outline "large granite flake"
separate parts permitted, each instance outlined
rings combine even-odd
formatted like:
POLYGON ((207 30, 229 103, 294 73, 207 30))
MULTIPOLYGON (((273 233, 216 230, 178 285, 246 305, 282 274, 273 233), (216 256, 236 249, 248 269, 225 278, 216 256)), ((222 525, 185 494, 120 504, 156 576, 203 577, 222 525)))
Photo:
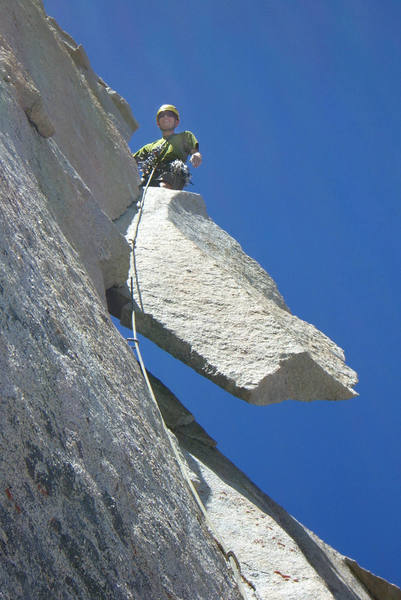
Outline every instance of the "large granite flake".
MULTIPOLYGON (((274 282, 258 263, 245 254, 238 243, 208 217, 203 200, 199 195, 156 188, 148 188, 135 246, 135 261, 131 258, 130 277, 133 277, 135 306, 139 331, 160 346, 233 394, 251 403, 263 405, 288 399, 309 400, 318 399, 337 400, 355 397, 352 387, 357 381, 356 374, 344 364, 344 352, 323 333, 290 313, 274 282)), ((122 324, 129 326, 131 321, 130 278, 127 285, 108 291, 109 310, 120 317, 122 324)), ((115 222, 128 241, 134 237, 138 216, 136 206, 132 206, 115 222)))

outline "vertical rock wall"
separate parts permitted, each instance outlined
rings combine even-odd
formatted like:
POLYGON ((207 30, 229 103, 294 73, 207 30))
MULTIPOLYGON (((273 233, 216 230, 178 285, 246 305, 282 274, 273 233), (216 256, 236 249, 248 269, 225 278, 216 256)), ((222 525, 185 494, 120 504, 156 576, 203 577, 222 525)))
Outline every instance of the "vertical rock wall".
POLYGON ((1 145, 0 180, 0 328, 0 385, 2 400, 0 407, 0 596, 7 599, 52 597, 57 598, 190 598, 194 588, 205 598, 239 598, 223 558, 200 519, 198 510, 183 481, 157 408, 148 395, 132 354, 112 324, 75 252, 48 211, 46 200, 31 175, 20 166, 17 172, 5 146, 1 145))
MULTIPOLYGON (((163 600, 237 600, 242 597, 220 548, 209 530, 181 472, 158 408, 151 398, 131 352, 112 324, 105 309, 105 289, 125 284, 129 265, 129 246, 112 220, 123 214, 138 194, 138 174, 125 140, 137 126, 126 102, 93 73, 84 49, 45 15, 41 0, 0 0, 0 423, 0 598, 5 600, 51 598, 163 600)), ((194 480, 221 537, 239 556, 247 598, 335 598, 339 600, 381 598, 375 591, 369 596, 337 556, 259 491, 215 450, 215 443, 175 401, 159 381, 154 386, 167 423, 180 437, 182 454, 186 456, 190 477, 194 480)), ((368 589, 399 592, 368 573, 362 574, 368 589)), ((353 564, 353 573, 362 571, 353 564)))
POLYGON ((125 280, 128 261, 128 246, 110 220, 128 206, 138 193, 138 173, 126 141, 137 125, 123 101, 112 101, 118 95, 107 87, 93 72, 88 61, 83 61, 84 52, 46 16, 39 2, 16 0, 12 3, 0 0, 0 76, 2 100, 0 123, 4 141, 15 159, 15 168, 24 165, 34 176, 62 230, 79 254, 95 285, 100 296, 104 299, 104 290, 125 280))
POLYGON ((122 133, 133 128, 126 107, 91 72, 83 51, 47 19, 39 2, 16 0, 11 3, 0 0, 0 46, 0 566, 0 597, 6 600, 42 598, 151 599, 192 598, 195 589, 203 598, 240 598, 234 580, 221 553, 199 515, 199 511, 181 476, 158 410, 146 391, 134 357, 112 324, 103 304, 105 288, 126 279, 128 267, 128 246, 109 218, 121 210, 135 197, 138 175, 122 133))
POLYGON ((185 458, 189 475, 206 508, 217 535, 227 550, 235 554, 242 574, 244 590, 248 600, 401 600, 401 589, 361 568, 356 562, 342 555, 317 537, 253 484, 240 470, 218 451, 215 443, 167 388, 156 381, 157 399, 163 415, 177 439, 177 444, 185 458))

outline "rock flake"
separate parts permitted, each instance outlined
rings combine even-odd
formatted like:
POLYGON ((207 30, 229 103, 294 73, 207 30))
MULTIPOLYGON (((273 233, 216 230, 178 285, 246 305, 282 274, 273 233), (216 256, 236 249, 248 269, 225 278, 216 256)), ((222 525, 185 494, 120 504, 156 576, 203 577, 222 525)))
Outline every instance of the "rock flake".
MULTIPOLYGON (((279 402, 286 399, 309 400, 319 399, 339 400, 357 396, 352 387, 357 381, 356 373, 344 364, 344 352, 326 336, 314 327, 291 314, 272 279, 259 264, 244 253, 239 244, 208 217, 203 200, 199 195, 156 188, 148 188, 135 247, 135 264, 131 257, 130 278, 133 276, 138 327, 141 333, 175 356, 231 393, 251 403, 261 405, 279 402)), ((120 318, 123 325, 129 326, 131 319, 130 284, 109 291, 109 305, 111 312, 120 318)), ((134 206, 115 222, 128 241, 134 237, 138 216, 134 206)))

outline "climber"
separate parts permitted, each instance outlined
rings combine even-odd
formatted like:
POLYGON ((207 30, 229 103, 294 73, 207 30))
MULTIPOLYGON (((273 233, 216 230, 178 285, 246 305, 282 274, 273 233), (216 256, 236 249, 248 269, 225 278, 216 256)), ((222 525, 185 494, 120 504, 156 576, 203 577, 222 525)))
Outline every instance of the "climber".
POLYGON ((193 133, 189 131, 174 133, 180 121, 178 109, 174 105, 164 104, 157 110, 156 121, 164 137, 156 141, 145 145, 133 154, 142 172, 142 185, 146 184, 154 167, 156 167, 149 185, 159 187, 181 190, 191 181, 191 175, 187 166, 186 161, 189 155, 191 164, 196 168, 202 163, 202 156, 199 150, 199 144, 193 133))

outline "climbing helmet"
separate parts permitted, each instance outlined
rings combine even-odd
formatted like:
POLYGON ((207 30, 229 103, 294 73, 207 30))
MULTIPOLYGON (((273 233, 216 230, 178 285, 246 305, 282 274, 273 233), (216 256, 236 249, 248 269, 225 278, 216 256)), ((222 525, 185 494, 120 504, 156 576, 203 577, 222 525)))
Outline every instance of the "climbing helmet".
POLYGON ((159 114, 165 111, 169 111, 173 112, 176 116, 179 121, 180 118, 179 113, 177 109, 174 105, 167 104, 163 104, 158 110, 156 116, 156 120, 158 124, 159 114))

